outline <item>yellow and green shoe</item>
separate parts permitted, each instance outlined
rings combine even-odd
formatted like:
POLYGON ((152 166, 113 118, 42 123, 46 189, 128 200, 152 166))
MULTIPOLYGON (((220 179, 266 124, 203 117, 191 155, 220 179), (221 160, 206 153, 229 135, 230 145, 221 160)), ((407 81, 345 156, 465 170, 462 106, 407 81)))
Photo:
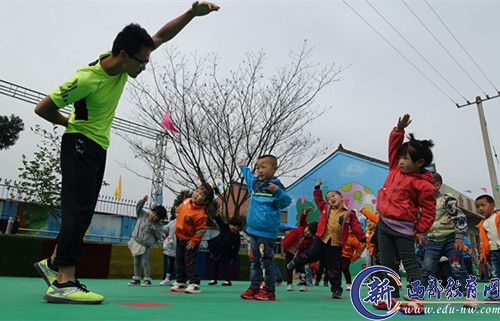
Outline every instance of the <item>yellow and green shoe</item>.
POLYGON ((90 291, 82 284, 77 280, 75 281, 71 281, 61 284, 54 282, 48 289, 44 296, 45 300, 51 303, 58 303, 81 304, 101 304, 104 300, 104 296, 94 293, 90 291))
POLYGON ((48 259, 44 259, 44 260, 34 263, 34 266, 37 271, 47 284, 49 287, 57 278, 58 272, 50 268, 48 264, 48 259))

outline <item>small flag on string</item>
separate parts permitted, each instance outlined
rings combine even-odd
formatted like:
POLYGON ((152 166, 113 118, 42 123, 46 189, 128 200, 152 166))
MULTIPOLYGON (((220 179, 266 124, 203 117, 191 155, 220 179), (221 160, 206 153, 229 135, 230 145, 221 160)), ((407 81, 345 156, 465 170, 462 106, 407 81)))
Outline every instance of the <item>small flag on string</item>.
POLYGON ((486 187, 480 187, 480 190, 484 191, 486 194, 488 192, 486 187))
POLYGON ((120 199, 121 197, 121 190, 122 180, 121 175, 120 175, 117 186, 115 190, 115 191, 114 195, 116 199, 120 199))
POLYGON ((464 190, 464 193, 467 193, 472 194, 472 190, 464 190))
POLYGON ((179 132, 177 128, 174 125, 171 119, 170 115, 168 111, 166 111, 162 121, 161 124, 165 129, 170 131, 173 132, 179 132))

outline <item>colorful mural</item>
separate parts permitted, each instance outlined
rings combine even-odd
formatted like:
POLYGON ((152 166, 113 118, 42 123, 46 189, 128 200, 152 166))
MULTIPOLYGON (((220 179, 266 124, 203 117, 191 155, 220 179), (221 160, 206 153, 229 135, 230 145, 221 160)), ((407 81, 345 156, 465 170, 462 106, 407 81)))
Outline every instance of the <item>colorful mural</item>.
POLYGON ((375 211, 376 207, 377 198, 373 191, 368 187, 363 185, 356 182, 350 182, 345 184, 339 188, 344 198, 344 201, 347 207, 358 210, 365 208, 373 212, 375 211))
POLYGON ((60 212, 52 208, 38 206, 34 204, 23 203, 19 203, 19 205, 17 208, 17 216, 19 220, 21 228, 32 229, 32 230, 47 229, 48 225, 49 217, 53 217, 57 220, 60 220, 60 212))
MULTIPOLYGON (((351 209, 359 210, 365 208, 373 212, 375 211, 377 199, 373 191, 368 187, 356 182, 349 182, 339 187, 333 188, 324 187, 322 191, 325 198, 327 192, 332 189, 338 190, 343 194, 345 205, 351 209)), ((313 207, 314 211, 308 215, 308 222, 319 221, 319 211, 315 205, 314 200, 307 200, 307 197, 303 195, 296 203, 296 221, 298 221, 303 209, 309 207, 313 207)), ((358 217, 361 221, 365 220, 363 216, 359 213, 358 217)))
MULTIPOLYGON (((41 236, 55 237, 60 229, 61 211, 58 209, 43 207, 32 204, 14 201, 1 200, 1 207, 0 218, 6 220, 10 217, 17 219, 19 223, 19 228, 33 231, 23 231, 24 234, 35 234, 41 236)), ((135 217, 101 213, 94 213, 91 224, 89 228, 86 232, 86 240, 109 240, 117 242, 126 242, 131 235, 132 230, 136 220, 135 217), (90 235, 98 235, 99 237, 95 237, 90 235), (105 236, 106 238, 100 237, 105 236)))
MULTIPOLYGON (((305 207, 311 206, 315 209, 309 216, 308 221, 317 221, 319 218, 319 213, 314 203, 313 194, 314 186, 317 180, 322 179, 324 182, 322 188, 324 196, 328 190, 337 189, 343 194, 346 205, 350 208, 358 210, 365 208, 372 210, 376 209, 377 198, 376 194, 381 187, 388 173, 388 168, 387 163, 346 150, 341 147, 303 176, 291 185, 287 187, 287 192, 292 198, 292 205, 288 209, 288 220, 287 224, 296 225, 299 219, 300 214, 305 207)), ((362 221, 365 219, 360 217, 362 221)))

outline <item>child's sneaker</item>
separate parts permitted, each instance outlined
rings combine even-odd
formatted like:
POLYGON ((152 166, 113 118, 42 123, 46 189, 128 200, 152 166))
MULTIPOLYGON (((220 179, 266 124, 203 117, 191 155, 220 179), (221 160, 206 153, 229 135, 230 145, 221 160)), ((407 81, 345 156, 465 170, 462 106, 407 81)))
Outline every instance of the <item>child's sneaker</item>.
POLYGON ((232 282, 228 280, 227 280, 223 282, 222 285, 223 286, 232 286, 232 282))
POLYGON ((196 284, 192 283, 188 285, 184 292, 187 293, 192 294, 196 294, 201 293, 201 288, 199 284, 196 284))
POLYGON ((262 289, 254 296, 255 300, 264 301, 275 301, 275 293, 268 290, 267 286, 262 289))
POLYGON ((332 292, 332 299, 342 299, 342 292, 340 291, 336 291, 332 292))
POLYGON ((44 297, 45 300, 51 303, 59 303, 82 304, 98 304, 104 302, 104 296, 89 291, 86 287, 77 280, 73 281, 69 281, 63 284, 60 284, 56 281, 49 287, 44 297))
POLYGON ((49 259, 44 259, 44 260, 34 263, 34 266, 37 271, 47 284, 49 287, 57 278, 58 272, 54 269, 50 267, 49 259))
POLYGON ((256 295, 259 293, 259 289, 252 289, 250 288, 245 291, 245 292, 240 295, 241 298, 245 300, 254 300, 256 295))
POLYGON ((134 278, 129 282, 126 284, 129 286, 140 286, 141 284, 140 279, 136 279, 134 278))
POLYGON ((169 286, 173 285, 173 281, 168 277, 165 278, 165 279, 160 282, 159 283, 160 286, 169 286))
POLYGON ((175 292, 184 292, 187 286, 185 283, 177 283, 177 282, 171 287, 170 291, 175 292))
POLYGON ((145 279, 141 285, 141 286, 145 287, 149 287, 152 286, 152 281, 149 279, 145 279))
POLYGON ((293 291, 293 284, 288 284, 286 290, 287 291, 293 291))
POLYGON ((346 284, 346 290, 349 291, 351 290, 352 286, 351 284, 346 284))
POLYGON ((209 285, 216 285, 217 284, 217 280, 212 280, 212 281, 207 284, 209 285))
POLYGON ((299 291, 302 292, 306 292, 308 291, 308 287, 305 285, 303 285, 299 287, 299 291))

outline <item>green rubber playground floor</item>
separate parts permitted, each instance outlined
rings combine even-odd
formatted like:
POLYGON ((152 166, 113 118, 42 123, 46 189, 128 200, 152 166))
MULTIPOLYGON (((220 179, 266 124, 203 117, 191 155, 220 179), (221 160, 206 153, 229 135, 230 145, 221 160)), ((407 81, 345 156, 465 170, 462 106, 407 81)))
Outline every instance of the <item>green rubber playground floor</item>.
MULTIPOLYGON (((239 296, 250 284, 246 281, 233 282, 232 287, 208 286, 208 281, 202 281, 202 293, 196 295, 180 293, 170 293, 169 288, 156 285, 159 280, 155 280, 155 285, 151 287, 126 287, 128 280, 112 279, 92 279, 80 280, 90 289, 105 296, 105 302, 100 305, 49 304, 42 299, 46 287, 42 279, 34 278, 0 277, 0 320, 48 320, 55 321, 60 320, 71 321, 84 320, 88 321, 159 320, 166 321, 170 320, 181 321, 188 320, 205 321, 214 320, 223 321, 227 320, 300 321, 365 320, 355 310, 350 301, 349 292, 344 292, 342 300, 331 300, 328 287, 310 287, 308 292, 286 292, 286 286, 277 287, 277 302, 243 301, 239 296)), ((435 320, 500 320, 500 304, 492 305, 482 305, 473 313, 430 313, 419 316, 407 316, 399 313, 388 320, 430 319, 435 320)), ((444 301, 443 304, 432 304, 434 310, 445 307, 448 302, 444 301)), ((461 305, 454 304, 458 311, 461 305)), ((366 294, 367 288, 362 289, 366 294)))

